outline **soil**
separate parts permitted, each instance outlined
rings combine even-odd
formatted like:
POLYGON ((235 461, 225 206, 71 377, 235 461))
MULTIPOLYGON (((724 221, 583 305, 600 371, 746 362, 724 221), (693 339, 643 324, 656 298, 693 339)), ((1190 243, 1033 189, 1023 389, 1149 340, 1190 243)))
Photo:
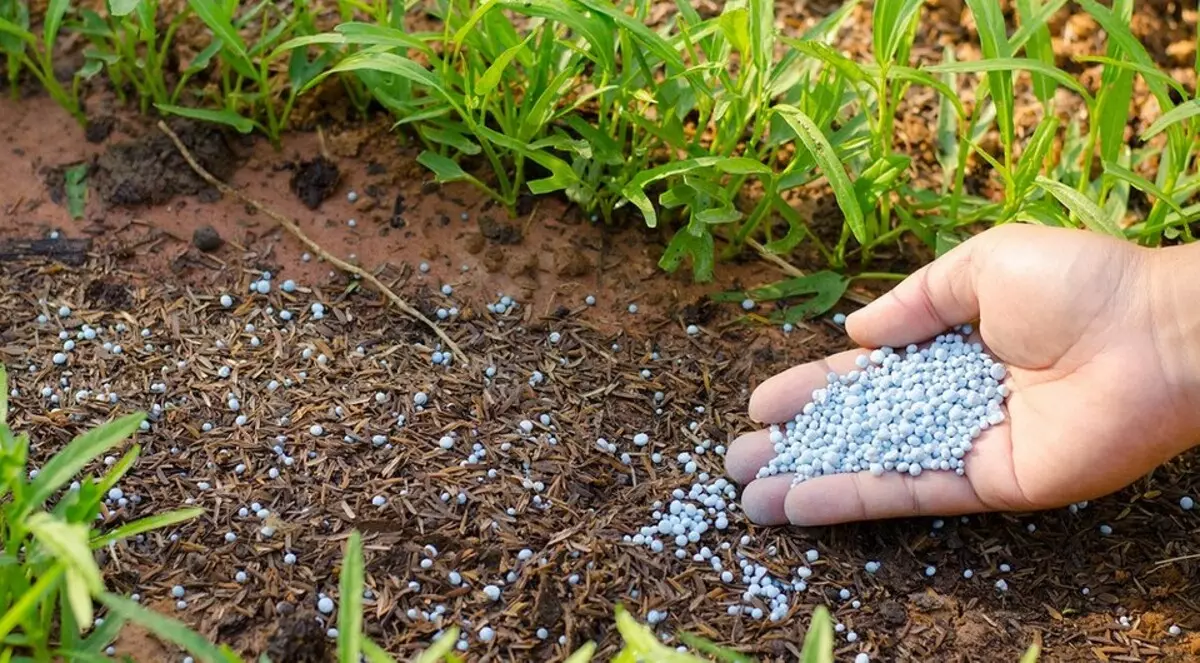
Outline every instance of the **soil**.
MULTIPOLYGON (((266 652, 277 661, 328 661, 334 648, 324 631, 337 622, 313 611, 320 591, 336 596, 342 546, 353 527, 365 535, 368 634, 402 659, 425 647, 442 625, 463 625, 475 660, 558 660, 590 638, 611 655, 618 641, 610 615, 618 603, 644 618, 651 608, 669 612, 661 632, 688 630, 768 660, 794 660, 813 606, 827 604, 859 641, 837 640, 839 661, 865 650, 877 661, 1013 661, 1037 638, 1051 661, 1191 661, 1200 651, 1198 529, 1176 501, 1200 491, 1194 453, 1172 462, 1118 494, 1072 511, 899 521, 814 529, 763 529, 735 520, 727 539, 751 538, 741 551, 785 577, 813 547, 822 555, 789 618, 776 625, 726 614, 741 593, 698 565, 622 544, 621 537, 649 521, 653 502, 694 481, 671 459, 705 439, 724 445, 751 427, 744 408, 751 389, 774 372, 849 347, 840 329, 823 319, 800 325, 793 334, 744 324, 735 306, 714 304, 708 292, 775 281, 782 274, 757 259, 723 263, 712 285, 656 268, 670 230, 595 226, 557 198, 527 200, 514 220, 465 185, 438 186, 389 132, 387 118, 285 136, 281 149, 186 123, 173 125, 209 172, 292 219, 327 251, 365 267, 427 316, 454 305, 460 315, 441 323, 468 356, 447 369, 430 364, 437 338, 362 285, 336 273, 272 221, 199 181, 152 122, 112 108, 111 98, 88 103, 103 112, 85 132, 43 95, 20 100, 0 99, 0 182, 0 354, 20 395, 12 399, 11 423, 32 436, 39 465, 77 433, 124 412, 165 408, 137 438, 143 456, 120 485, 139 502, 107 506, 104 529, 185 503, 200 504, 207 513, 189 524, 130 540, 102 559, 110 585, 254 658, 266 652), (71 220, 55 191, 66 165, 92 163, 85 218, 71 220), (48 362, 61 347, 56 332, 87 322, 125 349, 119 354, 82 342, 64 369, 48 362), (236 511, 254 501, 268 509, 272 536, 236 511), (645 431, 666 461, 658 465, 628 440, 645 431), (486 310, 502 293, 517 297, 521 308, 505 316, 486 310), (619 442, 632 463, 595 449, 600 436, 619 442), (516 423, 543 414, 553 422, 524 438, 516 423), (486 602, 478 588, 506 578, 500 603, 486 602), (270 295, 247 294, 264 269, 273 273, 270 295), (407 615, 440 607, 448 617, 439 624, 407 615), (177 612, 169 590, 186 586, 189 608, 177 612), (499 633, 490 647, 473 635, 486 623, 499 633), (476 442, 488 452, 482 463, 464 463, 476 442), (119 394, 117 405, 73 394, 119 394), (320 321, 308 312, 315 300, 331 309, 320 321), (439 437, 458 435, 454 451, 440 450, 439 437), (431 396, 424 410, 412 405, 416 390, 431 396), (209 227, 223 242, 193 242, 209 227), (300 284, 295 293, 279 292, 285 278, 300 284), (875 575, 862 571, 868 559, 882 562, 875 575), (467 586, 448 583, 449 571, 459 571, 467 586), (230 391, 242 401, 237 413, 226 405, 230 391), (38 393, 46 386, 61 400, 55 405, 38 393), (860 609, 836 596, 848 587, 860 609), (236 298, 228 311, 217 302, 222 293, 236 298)), ((1191 70, 1177 44, 1195 34, 1195 13, 1145 3, 1134 28, 1155 36, 1160 63, 1191 70)), ((940 181, 927 121, 932 101, 909 97, 900 121, 917 180, 940 181)), ((947 41, 971 58, 960 5, 934 2, 917 56, 933 57, 947 41)), ((1054 29, 1059 53, 1095 52, 1099 30, 1076 14, 1054 29)), ((176 648, 129 627, 116 646, 139 662, 176 660, 176 648)), ((812 212, 817 233, 836 233, 841 223, 829 198, 808 191, 797 204, 812 212)), ((796 34, 833 7, 820 3, 779 4, 784 28, 796 34)), ((878 258, 900 270, 925 255, 902 243, 878 258)), ((842 47, 862 50, 866 13, 859 11, 842 47)), ((698 457, 701 470, 720 475, 721 458, 710 452, 698 457)), ((803 269, 819 269, 802 251, 793 260, 803 269)), ((978 179, 980 193, 997 191, 987 178, 978 179)))

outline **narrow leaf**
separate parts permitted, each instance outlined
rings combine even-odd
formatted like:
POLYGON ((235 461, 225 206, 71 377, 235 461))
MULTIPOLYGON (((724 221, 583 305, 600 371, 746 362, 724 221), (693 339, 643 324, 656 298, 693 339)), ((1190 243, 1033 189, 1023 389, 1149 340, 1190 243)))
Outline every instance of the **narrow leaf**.
POLYGON ((826 663, 832 659, 833 644, 833 630, 830 616, 828 610, 824 606, 818 605, 815 609, 808 631, 805 637, 801 655, 801 663, 826 663))
POLYGON ((1161 201, 1176 213, 1182 216, 1186 216, 1185 212, 1176 201, 1159 187, 1144 177, 1117 163, 1104 162, 1103 167, 1106 175, 1125 182, 1144 193, 1148 194, 1161 201))
POLYGON ((429 151, 424 151, 417 156, 417 161, 434 173, 436 180, 442 183, 467 180, 470 176, 453 160, 429 151))
POLYGON ((359 663, 362 650, 363 602, 364 565, 361 534, 356 530, 351 532, 347 542, 340 576, 337 650, 339 663, 359 663))
POLYGON ((1160 116, 1141 135, 1142 141, 1147 141, 1173 125, 1183 122, 1200 114, 1200 99, 1193 99, 1183 103, 1160 116))
POLYGON ((858 205, 853 186, 833 148, 820 130, 809 117, 794 107, 779 104, 776 109, 793 129, 815 160, 817 165, 828 180, 833 190, 838 204, 851 231, 860 244, 865 246, 869 244, 870 238, 862 211, 858 205))
MULTIPOLYGON (((1017 0, 1017 10, 1022 26, 1028 26, 1031 31, 1031 35, 1025 49, 1028 56, 1044 63, 1049 66, 1054 66, 1055 58, 1049 29, 1044 20, 1039 25, 1034 18, 1041 6, 1041 0, 1017 0)), ((1054 98, 1055 87, 1044 73, 1033 73, 1032 78, 1035 95, 1044 105, 1049 105, 1054 98)))
POLYGON ((130 538, 143 533, 164 528, 193 519, 204 513, 204 509, 197 507, 191 507, 152 515, 123 525, 105 534, 94 537, 90 542, 91 549, 99 549, 107 546, 112 543, 130 538))
MULTIPOLYGON (((985 61, 997 62, 1011 59, 1012 53, 1000 4, 994 0, 966 0, 974 16, 980 38, 983 57, 985 61)), ((1007 157, 1011 155, 1015 130, 1012 67, 1004 66, 992 68, 983 69, 988 72, 989 91, 996 104, 998 127, 1007 157)), ((1043 66, 1044 63, 1031 60, 1043 66)))
MULTIPOLYGON (((1058 68, 1047 65, 1041 61, 1024 58, 992 58, 984 60, 946 63, 925 67, 925 71, 937 73, 954 72, 958 73, 973 72, 988 72, 989 76, 996 72, 1010 72, 1020 70, 1040 73, 1078 94, 1088 103, 1092 103, 1092 97, 1085 87, 1067 73, 1058 68)), ((997 119, 1001 117, 1001 109, 997 103, 997 119)))
POLYGON ((72 440, 69 444, 46 463, 32 483, 23 506, 23 513, 27 514, 33 509, 38 508, 58 489, 67 483, 92 460, 118 444, 134 433, 145 418, 144 413, 134 413, 94 428, 72 440))
POLYGON ((1042 177, 1037 177, 1037 184, 1058 199, 1062 204, 1090 230, 1110 235, 1115 237, 1124 238, 1124 233, 1094 202, 1075 189, 1058 182, 1042 177))
POLYGON ((74 219, 80 219, 84 216, 87 194, 86 178, 89 168, 88 164, 84 163, 68 168, 64 173, 64 187, 67 200, 68 214, 74 219))
POLYGON ((230 110, 203 109, 156 103, 155 107, 162 112, 202 121, 225 125, 235 129, 240 133, 247 134, 253 131, 256 125, 254 121, 230 110))

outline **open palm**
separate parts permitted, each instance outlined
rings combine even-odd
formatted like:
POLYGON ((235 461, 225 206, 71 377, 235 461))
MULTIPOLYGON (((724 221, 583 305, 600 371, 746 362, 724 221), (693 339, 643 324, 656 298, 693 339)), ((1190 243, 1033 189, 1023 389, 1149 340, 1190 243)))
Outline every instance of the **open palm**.
MULTIPOLYGON (((725 460, 730 478, 745 484, 742 504, 750 519, 763 524, 823 525, 848 521, 916 515, 951 515, 984 511, 1045 509, 1101 496, 1121 488, 1188 447, 1200 421, 1194 371, 1183 350, 1185 333, 1174 317, 1174 303, 1158 253, 1082 231, 1006 225, 980 234, 906 279, 887 295, 849 317, 846 328, 852 339, 866 348, 920 343, 956 325, 979 320, 978 334, 988 351, 1009 367, 1008 420, 984 432, 966 458, 965 475, 930 471, 915 477, 892 472, 876 478, 868 472, 818 477, 793 487, 792 476, 753 477, 775 454, 765 429, 745 435, 733 443, 725 460)), ((750 414, 755 421, 768 424, 789 421, 824 383, 827 372, 847 373, 862 350, 853 350, 785 371, 762 384, 751 397, 750 414)))

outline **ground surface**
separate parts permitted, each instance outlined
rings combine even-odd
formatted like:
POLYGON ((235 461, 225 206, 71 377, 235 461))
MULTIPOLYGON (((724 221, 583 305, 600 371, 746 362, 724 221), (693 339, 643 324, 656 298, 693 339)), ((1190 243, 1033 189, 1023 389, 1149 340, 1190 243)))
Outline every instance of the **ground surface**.
MULTIPOLYGON (((607 231, 590 226, 554 199, 533 203, 514 221, 467 189, 427 187, 425 174, 380 122, 289 136, 280 152, 263 144, 185 128, 184 137, 209 168, 291 218, 328 250, 365 266, 428 315, 458 307, 442 325, 464 350, 470 363, 432 366, 435 336, 316 259, 305 262, 301 245, 266 218, 195 180, 150 123, 117 111, 101 96, 90 105, 93 116, 111 118, 111 133, 94 143, 44 97, 0 102, 0 334, 0 354, 21 394, 13 400, 16 429, 30 431, 42 460, 85 427, 135 409, 165 408, 138 437, 144 456, 121 486, 130 503, 110 506, 106 527, 192 501, 208 511, 194 523, 121 546, 104 558, 110 584, 249 654, 270 651, 277 661, 324 660, 331 652, 316 595, 336 594, 341 546, 352 527, 366 534, 369 632, 396 654, 410 654, 429 641, 440 625, 406 615, 445 608, 441 625, 465 625, 475 660, 556 660, 590 638, 612 649, 611 612, 621 602, 643 618, 653 609, 669 612, 660 631, 690 630, 772 660, 793 659, 813 605, 828 604, 859 641, 838 638, 839 661, 863 650, 882 661, 1014 661, 1035 636, 1044 638, 1048 660, 1194 661, 1200 646, 1195 587, 1200 537, 1178 497, 1199 491, 1192 456, 1175 461, 1126 491, 1073 512, 911 521, 804 530, 754 528, 740 521, 704 540, 734 569, 739 552, 789 579, 812 547, 821 552, 807 591, 794 598, 792 617, 779 624, 726 615, 745 587, 724 583, 709 566, 621 542, 649 520, 653 503, 696 481, 676 459, 686 451, 715 479, 722 471, 716 449, 752 427, 743 413, 750 389, 774 372, 847 346, 837 326, 819 320, 790 334, 737 323, 738 312, 702 303, 704 291, 771 281, 780 274, 761 262, 722 265, 716 285, 699 286, 655 268, 665 235, 634 229, 607 231), (93 162, 85 217, 72 221, 60 203, 64 166, 93 162), (74 336, 84 322, 99 331, 96 341, 80 341, 64 367, 52 364, 62 329, 74 336), (193 246, 193 232, 210 224, 224 242, 210 254, 193 246), (247 292, 264 269, 274 274, 269 295, 247 292), (500 316, 486 309, 504 293, 520 307, 500 316), (268 538, 258 517, 236 513, 256 501, 267 510, 268 538), (480 590, 511 573, 494 604, 480 590), (500 634, 489 646, 474 635, 486 623, 500 634), (172 586, 184 585, 187 609, 175 611, 172 586), (324 150, 340 172, 310 165, 324 150), (616 454, 597 449, 601 436, 617 445, 616 454), (311 302, 325 304, 327 316, 314 320, 311 302), (314 211, 301 200, 331 194, 314 211), (883 563, 876 575, 862 570, 868 559, 883 563), (464 464, 477 442, 487 455, 464 464), (67 240, 91 239, 86 255, 67 240), (284 279, 296 280, 296 293, 280 292, 284 279), (62 240, 29 246, 56 230, 62 240), (651 445, 636 447, 632 436, 645 432, 651 445), (422 410, 413 403, 418 390, 430 398, 422 410), (446 434, 456 438, 450 451, 437 444, 446 434), (837 596, 846 587, 861 607, 837 596)), ((1186 25, 1149 2, 1138 17, 1168 65, 1172 33, 1195 34, 1194 12, 1186 25)), ((119 645, 139 661, 178 660, 182 656, 131 630, 119 645)), ((965 38, 942 2, 922 43, 965 38)), ((929 139, 917 99, 904 121, 917 154, 929 139)), ((782 15, 793 30, 830 9, 798 3, 782 15)), ((862 40, 852 28, 845 45, 853 50, 862 40)))

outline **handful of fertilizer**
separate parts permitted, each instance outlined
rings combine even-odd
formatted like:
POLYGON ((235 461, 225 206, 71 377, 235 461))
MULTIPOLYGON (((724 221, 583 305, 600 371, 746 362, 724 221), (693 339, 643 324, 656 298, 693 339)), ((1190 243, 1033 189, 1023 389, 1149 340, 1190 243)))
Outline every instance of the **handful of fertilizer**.
POLYGON ((885 346, 857 358, 858 369, 844 375, 828 374, 826 387, 814 391, 812 399, 794 419, 783 426, 772 426, 770 434, 777 456, 758 472, 758 478, 795 473, 795 484, 819 476, 869 470, 875 477, 891 471, 917 476, 926 471, 951 471, 964 474, 964 458, 982 432, 1006 420, 1002 405, 1010 390, 1002 383, 1007 369, 984 352, 980 344, 966 341, 971 326, 963 326, 938 337, 926 348, 910 345, 901 352, 885 346))

